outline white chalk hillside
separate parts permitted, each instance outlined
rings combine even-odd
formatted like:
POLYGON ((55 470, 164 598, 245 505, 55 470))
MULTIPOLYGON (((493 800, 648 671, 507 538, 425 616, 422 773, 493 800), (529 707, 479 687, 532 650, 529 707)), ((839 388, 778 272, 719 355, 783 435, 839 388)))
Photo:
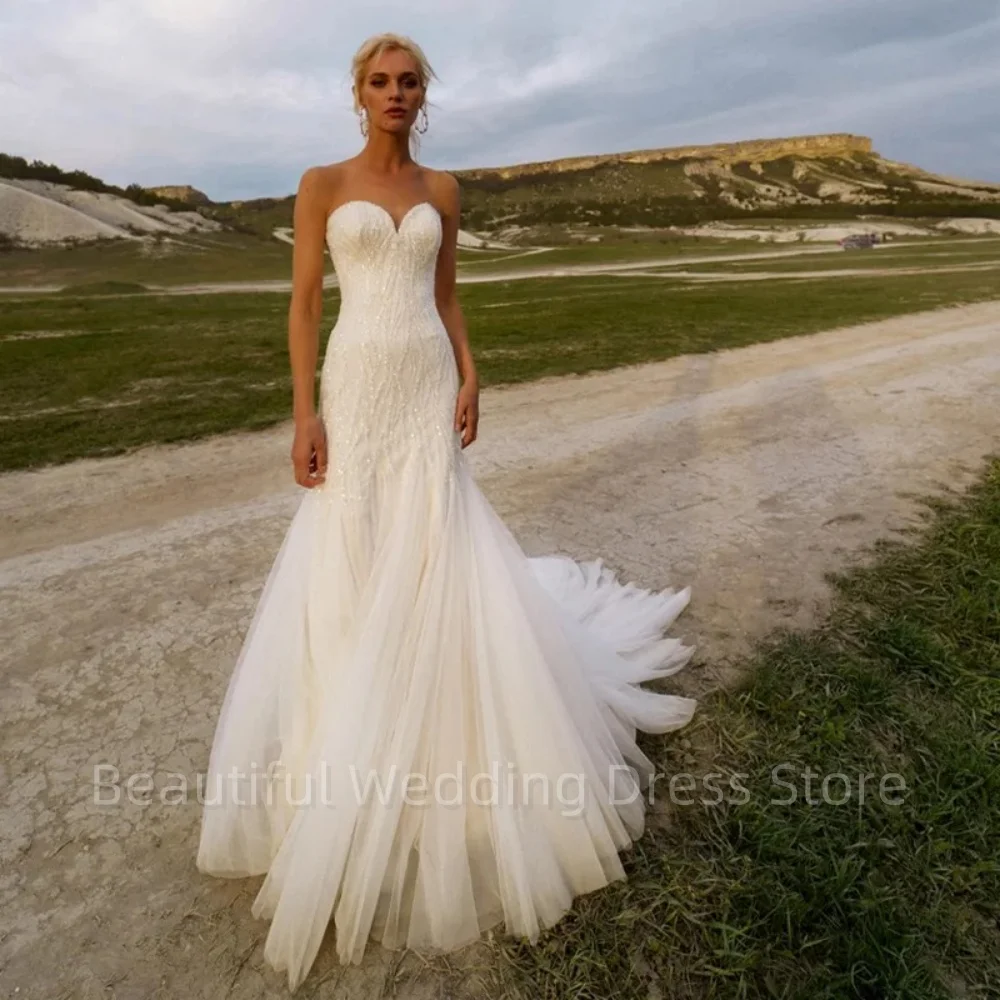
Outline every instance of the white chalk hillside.
POLYGON ((166 206, 143 206, 113 194, 77 190, 64 185, 41 181, 0 178, 0 233, 20 244, 34 246, 106 239, 143 239, 155 234, 180 235, 195 232, 215 232, 223 226, 194 212, 169 210, 166 206))
POLYGON ((913 238, 935 236, 945 233, 985 235, 1000 235, 1000 220, 985 218, 947 218, 942 220, 921 222, 904 222, 867 219, 856 222, 755 226, 719 221, 691 227, 679 227, 676 231, 689 236, 732 240, 739 239, 778 243, 793 242, 836 242, 855 235, 877 234, 881 238, 913 238))

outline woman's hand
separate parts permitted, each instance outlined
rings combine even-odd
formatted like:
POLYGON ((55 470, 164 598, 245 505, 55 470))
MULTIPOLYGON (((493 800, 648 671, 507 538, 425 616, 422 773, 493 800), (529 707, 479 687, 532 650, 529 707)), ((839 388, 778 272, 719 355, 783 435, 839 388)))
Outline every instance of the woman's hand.
POLYGON ((327 442, 325 428, 320 418, 314 415, 296 423, 291 455, 296 483, 303 487, 312 488, 324 482, 327 469, 327 442))
POLYGON ((478 382, 473 379, 464 381, 458 393, 455 417, 455 431, 462 431, 461 445, 463 449, 473 442, 477 437, 479 398, 478 382))

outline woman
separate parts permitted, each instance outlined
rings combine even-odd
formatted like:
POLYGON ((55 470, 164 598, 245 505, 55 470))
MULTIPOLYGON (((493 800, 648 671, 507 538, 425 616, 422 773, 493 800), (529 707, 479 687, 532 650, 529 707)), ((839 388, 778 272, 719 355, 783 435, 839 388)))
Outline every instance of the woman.
POLYGON ((636 744, 636 731, 667 732, 689 722, 696 702, 638 686, 681 669, 693 650, 661 634, 689 601, 689 589, 656 593, 620 583, 600 560, 580 564, 564 556, 528 558, 479 490, 466 464, 464 450, 477 436, 478 382, 455 289, 459 191, 453 176, 417 165, 408 153, 412 127, 425 130, 427 85, 433 74, 421 49, 408 38, 386 34, 366 40, 354 58, 354 95, 366 144, 351 160, 305 171, 297 194, 289 346, 293 374, 295 431, 292 458, 296 482, 307 489, 276 557, 229 684, 213 743, 197 864, 201 871, 230 878, 267 873, 251 911, 271 920, 264 956, 296 988, 308 972, 332 917, 340 961, 359 962, 371 936, 388 946, 452 951, 495 925, 533 941, 567 911, 574 897, 625 877, 619 854, 644 828, 644 803, 639 792, 653 768, 636 744), (313 402, 325 243, 341 284, 341 305, 323 360, 318 411, 313 402))

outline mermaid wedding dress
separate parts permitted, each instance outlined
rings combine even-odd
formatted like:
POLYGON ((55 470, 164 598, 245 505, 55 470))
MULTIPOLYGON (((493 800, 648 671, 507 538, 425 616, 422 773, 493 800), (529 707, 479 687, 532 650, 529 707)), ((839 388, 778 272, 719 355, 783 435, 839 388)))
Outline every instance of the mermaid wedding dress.
POLYGON ((636 744, 637 729, 660 734, 686 725, 697 702, 639 686, 680 670, 694 650, 662 632, 688 604, 689 589, 655 592, 620 582, 600 559, 579 563, 565 556, 527 557, 473 480, 453 424, 458 377, 452 346, 434 303, 434 270, 442 233, 441 218, 429 201, 415 204, 398 224, 374 201, 342 203, 328 218, 327 239, 341 287, 341 307, 321 364, 320 411, 328 434, 329 465, 325 483, 305 491, 268 575, 220 710, 206 777, 197 867, 215 877, 266 875, 251 912, 271 920, 264 957, 295 989, 309 971, 332 917, 339 961, 359 962, 370 937, 389 947, 449 951, 474 941, 491 925, 533 941, 567 911, 574 897, 626 877, 618 854, 642 833, 651 763, 636 744))

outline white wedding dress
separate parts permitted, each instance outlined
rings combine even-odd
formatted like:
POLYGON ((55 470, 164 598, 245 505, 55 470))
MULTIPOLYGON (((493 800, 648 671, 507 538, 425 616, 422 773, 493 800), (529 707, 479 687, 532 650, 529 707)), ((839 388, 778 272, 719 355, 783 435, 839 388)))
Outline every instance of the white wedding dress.
POLYGON ((466 946, 492 925, 533 941, 567 911, 574 897, 626 877, 618 853, 644 830, 644 784, 653 767, 636 743, 636 729, 662 734, 688 723, 697 702, 638 686, 677 671, 693 650, 663 633, 689 601, 689 589, 655 592, 619 582, 600 559, 579 563, 564 556, 527 557, 473 480, 453 424, 459 379, 452 347, 435 305, 434 272, 443 229, 438 211, 427 201, 412 206, 398 226, 385 208, 369 200, 342 203, 328 218, 327 237, 343 297, 322 365, 320 408, 330 447, 327 479, 304 494, 271 568, 221 707, 207 776, 197 868, 218 877, 266 875, 251 912, 271 920, 264 956, 296 988, 311 967, 331 918, 340 962, 359 962, 369 939, 433 952, 466 946))

